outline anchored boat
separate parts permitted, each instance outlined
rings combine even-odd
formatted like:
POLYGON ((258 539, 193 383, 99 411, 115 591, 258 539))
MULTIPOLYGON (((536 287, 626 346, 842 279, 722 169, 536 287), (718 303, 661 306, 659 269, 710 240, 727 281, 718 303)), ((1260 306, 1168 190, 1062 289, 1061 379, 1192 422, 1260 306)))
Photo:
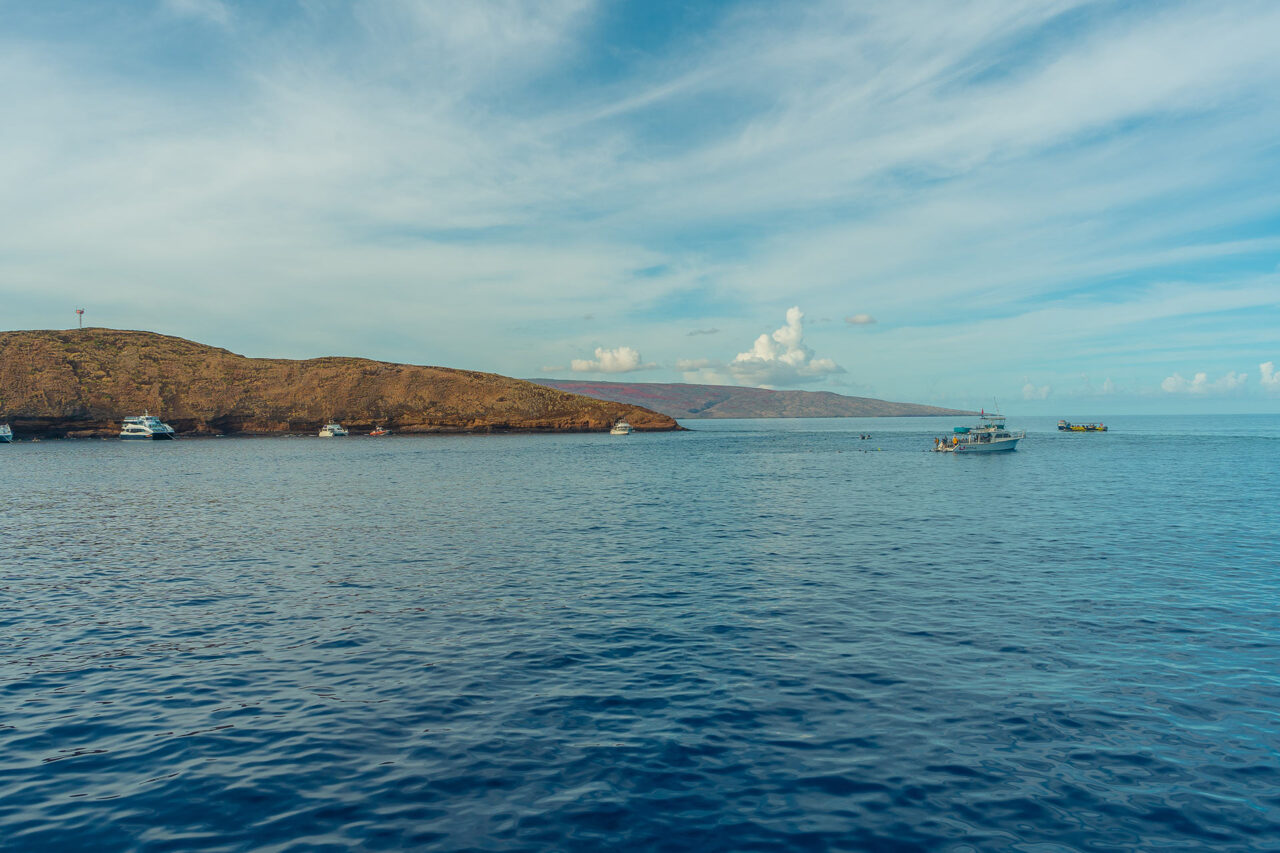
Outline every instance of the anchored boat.
POLYGON ((10 443, 13 439, 13 434, 11 428, 8 424, 0 424, 0 443, 10 443))
POLYGON ((335 422, 324 425, 319 431, 319 437, 343 437, 348 435, 348 431, 339 424, 335 422))
POLYGON ((161 421, 158 417, 150 415, 148 411, 144 411, 144 416, 126 417, 119 437, 123 440, 172 440, 175 436, 175 432, 171 426, 161 421))
POLYGON ((987 415, 984 410, 980 415, 979 425, 974 427, 956 427, 951 436, 934 439, 933 451, 938 452, 970 453, 1012 451, 1016 449, 1018 441, 1025 437, 1025 431, 1008 431, 1005 427, 1005 416, 997 414, 987 415))
POLYGON ((1092 431, 1108 431, 1106 425, 1102 423, 1073 424, 1065 420, 1059 420, 1057 427, 1059 431, 1087 432, 1092 431))
POLYGON ((629 435, 634 431, 631 425, 624 420, 620 420, 611 428, 610 433, 612 435, 629 435))

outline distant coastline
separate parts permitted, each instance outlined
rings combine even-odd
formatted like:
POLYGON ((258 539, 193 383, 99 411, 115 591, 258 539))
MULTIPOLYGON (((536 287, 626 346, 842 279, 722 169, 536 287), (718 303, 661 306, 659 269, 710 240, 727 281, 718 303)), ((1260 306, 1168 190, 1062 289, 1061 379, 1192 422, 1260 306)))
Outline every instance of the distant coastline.
POLYGON ((843 395, 830 392, 786 391, 747 387, 674 383, 643 383, 567 380, 536 378, 527 381, 552 388, 604 400, 645 407, 675 418, 690 419, 735 418, 869 417, 931 417, 976 415, 977 412, 843 395))

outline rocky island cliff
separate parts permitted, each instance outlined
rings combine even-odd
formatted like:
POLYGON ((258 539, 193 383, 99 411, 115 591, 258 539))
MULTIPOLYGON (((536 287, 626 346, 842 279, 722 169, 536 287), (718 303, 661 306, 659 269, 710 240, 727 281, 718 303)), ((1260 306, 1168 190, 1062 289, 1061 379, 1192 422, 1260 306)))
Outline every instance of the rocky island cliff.
POLYGON ((401 433, 480 433, 501 431, 600 432, 624 417, 637 430, 679 430, 675 419, 635 405, 597 400, 499 375, 441 367, 409 365, 340 356, 303 360, 250 358, 188 340, 148 332, 87 328, 72 331, 0 331, 0 422, 9 422, 18 435, 91 437, 117 435, 123 418, 150 410, 183 434, 272 433, 313 433, 325 422, 335 419, 357 433, 381 424, 401 433))

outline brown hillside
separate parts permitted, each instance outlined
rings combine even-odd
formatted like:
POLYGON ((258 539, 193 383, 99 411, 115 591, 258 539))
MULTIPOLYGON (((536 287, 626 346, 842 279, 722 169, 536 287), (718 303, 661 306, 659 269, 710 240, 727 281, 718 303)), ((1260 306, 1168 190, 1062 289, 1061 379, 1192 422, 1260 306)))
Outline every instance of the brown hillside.
POLYGON ((534 383, 596 398, 642 406, 680 419, 701 418, 899 417, 926 417, 963 415, 976 413, 925 405, 842 395, 830 392, 784 391, 748 387, 670 383, 638 383, 545 379, 531 379, 534 383))
POLYGON ((400 433, 522 431, 600 431, 625 417, 637 430, 678 430, 674 419, 637 406, 596 400, 498 375, 438 367, 408 365, 340 357, 299 360, 247 358, 222 349, 148 332, 89 328, 80 330, 0 332, 0 422, 10 422, 16 434, 91 436, 118 434, 122 418, 149 410, 183 433, 256 433, 313 432, 331 418, 357 432, 381 423, 400 433))

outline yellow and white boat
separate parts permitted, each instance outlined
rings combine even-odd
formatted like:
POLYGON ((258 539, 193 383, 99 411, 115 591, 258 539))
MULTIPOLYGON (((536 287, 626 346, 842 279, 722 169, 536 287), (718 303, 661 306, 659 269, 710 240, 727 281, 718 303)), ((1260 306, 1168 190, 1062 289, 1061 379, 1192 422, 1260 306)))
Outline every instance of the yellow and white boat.
POLYGON ((1086 432, 1096 431, 1103 432, 1108 430, 1107 426, 1102 423, 1073 424, 1065 420, 1059 420, 1057 427, 1059 431, 1086 432))

